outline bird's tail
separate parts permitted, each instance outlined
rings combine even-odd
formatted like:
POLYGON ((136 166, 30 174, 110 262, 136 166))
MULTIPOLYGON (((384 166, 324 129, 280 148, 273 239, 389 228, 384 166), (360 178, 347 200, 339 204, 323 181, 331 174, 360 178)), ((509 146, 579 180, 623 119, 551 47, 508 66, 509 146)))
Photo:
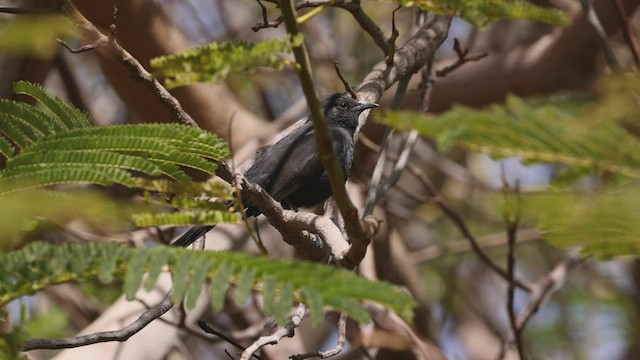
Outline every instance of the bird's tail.
POLYGON ((178 247, 187 247, 198 239, 203 236, 215 226, 208 225, 210 226, 196 226, 192 227, 179 238, 171 244, 171 246, 178 247))
MULTIPOLYGON (((180 247, 186 247, 193 243, 199 238, 203 236, 209 231, 215 227, 215 225, 209 225, 207 226, 194 226, 192 227, 175 241, 176 242, 171 243, 171 246, 180 247)), ((242 199, 243 205, 245 209, 245 214, 247 217, 256 216, 262 213, 254 206, 250 206, 248 201, 243 194, 242 199)), ((225 204, 227 209, 231 207, 234 203, 230 201, 225 204)))

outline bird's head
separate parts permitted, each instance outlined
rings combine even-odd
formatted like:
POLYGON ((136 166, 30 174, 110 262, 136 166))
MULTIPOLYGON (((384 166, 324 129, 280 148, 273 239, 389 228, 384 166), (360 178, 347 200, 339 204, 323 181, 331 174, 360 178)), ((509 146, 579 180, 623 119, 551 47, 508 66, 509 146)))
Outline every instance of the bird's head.
POLYGON ((363 111, 370 108, 378 107, 378 105, 374 103, 361 103, 346 94, 334 93, 324 99, 322 103, 324 110, 325 118, 328 124, 336 124, 346 128, 351 131, 355 131, 357 127, 359 114, 363 111))

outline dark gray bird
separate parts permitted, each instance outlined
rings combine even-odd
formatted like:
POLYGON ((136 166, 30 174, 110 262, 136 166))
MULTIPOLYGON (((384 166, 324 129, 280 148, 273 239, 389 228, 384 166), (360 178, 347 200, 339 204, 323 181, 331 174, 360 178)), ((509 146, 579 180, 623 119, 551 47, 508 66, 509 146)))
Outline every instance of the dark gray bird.
MULTIPOLYGON (((326 172, 318 154, 312 121, 308 119, 303 125, 276 143, 266 148, 244 175, 248 181, 258 184, 274 199, 281 202, 285 208, 295 208, 308 207, 321 203, 331 196, 331 186, 326 172)), ((379 106, 373 103, 360 103, 346 94, 335 93, 324 99, 322 103, 326 122, 332 134, 336 155, 341 165, 346 180, 350 173, 355 151, 354 134, 358 124, 358 116, 364 110, 379 106)), ((212 226, 194 226, 172 244, 172 246, 188 246, 214 227, 212 226)), ((246 216, 256 216, 261 214, 260 210, 248 201, 244 200, 246 216)))

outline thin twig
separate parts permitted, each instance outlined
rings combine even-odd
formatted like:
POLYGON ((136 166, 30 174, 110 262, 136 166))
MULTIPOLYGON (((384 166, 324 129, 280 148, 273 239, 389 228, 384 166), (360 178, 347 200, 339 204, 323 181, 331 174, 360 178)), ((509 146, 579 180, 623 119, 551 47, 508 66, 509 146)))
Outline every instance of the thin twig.
POLYGON ((358 23, 361 29, 363 29, 372 39, 377 46, 381 49, 385 56, 388 56, 390 50, 388 44, 389 44, 388 40, 381 29, 378 26, 362 9, 359 1, 346 1, 335 3, 335 6, 340 7, 350 12, 353 17, 358 23))
POLYGON ((428 112, 431 102, 431 96, 437 77, 437 73, 434 66, 435 60, 435 53, 429 60, 426 66, 422 68, 421 75, 421 83, 419 84, 419 88, 421 101, 419 110, 424 113, 428 112))
POLYGON ((383 194, 391 187, 395 185, 404 171, 408 163, 409 157, 412 152, 414 146, 418 139, 418 132, 415 130, 411 130, 407 135, 401 152, 399 158, 396 163, 391 173, 384 183, 380 193, 383 194))
MULTIPOLYGON (((108 45, 108 47, 118 60, 130 69, 136 78, 141 80, 158 98, 162 104, 169 109, 177 121, 196 127, 198 127, 197 123, 190 116, 181 106, 177 99, 170 94, 136 59, 123 48, 119 44, 116 40, 116 28, 115 23, 111 24, 108 37, 100 31, 77 10, 70 0, 65 0, 61 8, 62 13, 74 21, 82 28, 93 34, 97 39, 94 43, 81 47, 77 50, 87 51, 98 46, 103 46, 108 45)), ((68 45, 62 44, 68 49, 68 45)))
POLYGON ((396 26, 395 17, 397 11, 403 7, 400 4, 392 13, 392 31, 388 41, 387 42, 388 51, 386 54, 386 63, 389 67, 393 65, 396 47, 395 43, 399 35, 399 32, 396 26))
POLYGON ((337 74, 339 78, 343 84, 345 88, 345 91, 349 93, 353 99, 357 100, 357 95, 349 84, 343 76, 339 68, 338 63, 337 61, 333 63, 337 74))
POLYGON ((584 261, 584 260, 578 253, 571 253, 566 260, 559 263, 548 275, 537 282, 534 285, 528 305, 520 314, 517 319, 517 326, 521 328, 525 326, 529 319, 550 299, 552 294, 558 291, 562 286, 571 270, 584 261))
POLYGON ((36 338, 28 340, 25 344, 22 350, 27 351, 38 349, 62 349, 79 347, 103 342, 120 341, 125 341, 140 331, 150 323, 164 314, 172 308, 174 304, 171 299, 171 292, 169 292, 160 303, 141 314, 139 318, 127 326, 119 330, 100 332, 74 337, 59 339, 50 339, 36 338))
POLYGON ((487 53, 483 53, 475 55, 469 55, 469 48, 461 49, 460 44, 457 38, 454 38, 454 50, 458 56, 458 59, 452 64, 436 72, 438 77, 443 77, 465 64, 465 63, 470 62, 477 61, 489 55, 487 53))
MULTIPOLYGON (((462 216, 446 202, 435 186, 422 170, 410 163, 406 166, 410 171, 423 185, 431 194, 431 201, 439 207, 454 223, 462 234, 469 242, 474 251, 484 263, 505 280, 509 281, 509 276, 506 271, 496 264, 481 247, 478 241, 468 227, 462 216)), ((514 278, 513 281, 517 287, 530 293, 533 289, 533 285, 527 281, 514 278)))
POLYGON ((587 20, 594 30, 599 41, 600 42, 604 52, 605 58, 610 69, 615 70, 620 69, 620 64, 613 50, 613 48, 601 23, 594 9, 593 8, 590 0, 580 0, 583 10, 586 15, 587 20))
POLYGON ((363 213, 363 217, 367 216, 373 213, 374 206, 378 197, 377 195, 380 183, 381 182, 385 164, 386 164, 387 154, 389 150, 389 144, 394 131, 392 127, 388 127, 385 131, 379 153, 378 158, 369 182, 367 196, 363 213))
MULTIPOLYGON (((472 250, 468 240, 466 239, 461 239, 450 241, 443 245, 432 245, 422 249, 415 251, 410 254, 409 261, 414 264, 418 264, 436 259, 442 256, 467 252, 472 250)), ((478 238, 478 241, 481 245, 483 249, 507 246, 508 241, 503 232, 484 236, 478 238)), ((516 237, 519 244, 525 242, 540 240, 542 235, 538 229, 522 229, 518 230, 516 237)))
MULTIPOLYGON (((205 333, 212 334, 218 337, 242 351, 245 351, 245 347, 244 347, 237 341, 214 329, 210 326, 205 322, 205 321, 201 320, 197 322, 199 326, 205 333)), ((260 360, 262 359, 259 355, 252 354, 252 358, 253 357, 260 360)))
POLYGON ((346 323, 347 317, 345 313, 341 313, 338 322, 338 339, 336 347, 330 350, 324 351, 319 351, 311 353, 301 354, 291 356, 290 359, 295 360, 302 360, 314 357, 318 357, 324 359, 334 356, 338 354, 343 350, 346 343, 346 323))
MULTIPOLYGON (((384 168, 389 150, 389 146, 394 133, 393 128, 388 127, 383 138, 381 149, 378 159, 369 183, 368 192, 362 217, 363 218, 372 214, 375 204, 385 191, 381 185, 381 181, 384 168)), ((408 85, 408 78, 403 78, 399 83, 391 107, 393 109, 399 108, 406 93, 408 85)))
POLYGON ((621 20, 623 33, 624 37, 628 44, 630 49, 633 56, 636 67, 640 67, 640 47, 636 38, 634 34, 629 25, 629 22, 622 3, 621 0, 613 0, 621 20))
POLYGON ((503 186, 503 193, 506 204, 503 216, 507 231, 507 243, 508 247, 507 264, 508 283, 507 292, 507 310, 509 321, 513 334, 515 345, 521 360, 526 360, 525 356, 524 347, 522 339, 522 334, 523 328, 517 325, 515 305, 515 293, 516 289, 515 278, 516 247, 518 226, 519 226, 521 208, 520 204, 519 183, 516 183, 515 190, 515 194, 518 202, 515 209, 511 206, 511 201, 509 191, 509 187, 505 175, 504 166, 502 170, 503 186))
POLYGON ((272 21, 268 20, 267 12, 267 8, 262 4, 261 0, 256 0, 256 1, 259 5, 261 8, 263 19, 262 23, 258 23, 251 27, 252 31, 256 32, 262 29, 267 28, 276 28, 283 22, 283 18, 281 16, 276 19, 272 21))
POLYGON ((302 320, 307 310, 306 306, 303 304, 299 304, 290 317, 290 320, 285 324, 283 328, 278 330, 273 335, 261 337, 250 346, 243 351, 240 360, 248 360, 256 352, 261 348, 267 345, 271 345, 276 344, 285 337, 293 337, 295 334, 295 329, 300 326, 302 320))

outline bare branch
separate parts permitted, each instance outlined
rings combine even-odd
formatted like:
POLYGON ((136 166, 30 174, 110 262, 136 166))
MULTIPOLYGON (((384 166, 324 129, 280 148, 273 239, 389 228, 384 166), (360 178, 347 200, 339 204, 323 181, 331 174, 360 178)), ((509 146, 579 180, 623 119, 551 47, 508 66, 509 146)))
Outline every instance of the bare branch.
POLYGON ((352 98, 357 100, 357 95, 343 76, 339 68, 338 63, 339 62, 334 62, 335 69, 338 76, 345 88, 345 91, 349 93, 350 94, 352 98))
MULTIPOLYGON (((170 94, 136 59, 123 48, 119 44, 116 40, 116 28, 115 23, 111 24, 109 31, 109 37, 103 34, 77 10, 70 0, 65 0, 62 9, 62 13, 78 24, 82 28, 91 33, 97 40, 93 43, 77 49, 76 52, 86 51, 94 48, 98 46, 103 46, 107 45, 116 58, 130 69, 134 76, 139 79, 156 94, 162 104, 166 106, 171 112, 177 121, 196 127, 199 127, 187 112, 183 109, 177 99, 170 94)), ((73 52, 67 45, 63 43, 66 48, 73 52)))
POLYGON ((628 19, 621 1, 619 0, 613 0, 614 4, 619 15, 622 23, 622 28, 624 37, 627 42, 633 56, 636 66, 640 68, 640 47, 636 38, 633 32, 630 27, 628 19))
POLYGON ((150 323, 164 314, 172 308, 174 304, 171 300, 171 292, 169 292, 160 303, 141 314, 139 318, 127 326, 119 330, 100 332, 74 337, 59 339, 50 339, 36 338, 28 340, 22 350, 27 351, 38 349, 59 349, 72 348, 104 342, 118 341, 123 342, 140 331, 150 323))
POLYGON ((604 52, 605 58, 609 67, 613 70, 619 69, 620 64, 613 50, 613 48, 601 23, 596 13, 591 4, 591 0, 580 0, 583 10, 586 15, 587 20, 594 30, 598 39, 599 40, 604 52))
POLYGON ((371 37, 374 42, 383 52, 385 56, 388 56, 390 50, 388 45, 389 43, 386 37, 382 31, 378 26, 362 9, 359 1, 346 1, 335 3, 335 6, 340 7, 350 12, 351 14, 365 32, 371 37))
POLYGON ((261 0, 256 0, 256 1, 259 5, 261 8, 263 18, 263 22, 262 23, 258 23, 252 27, 252 31, 256 32, 262 29, 267 28, 276 28, 283 22, 283 18, 281 16, 276 19, 277 20, 270 21, 268 20, 267 11, 266 7, 262 4, 261 0))
POLYGON ((293 337, 295 334, 295 329, 300 325, 303 318, 306 313, 307 309, 304 304, 299 304, 296 309, 290 317, 290 320, 285 324, 283 328, 278 330, 273 334, 269 336, 265 336, 260 338, 256 341, 253 344, 243 351, 240 360, 249 360, 253 354, 261 348, 267 345, 271 345, 276 344, 285 337, 293 337))
POLYGON ((454 40, 454 50, 458 56, 458 59, 452 64, 442 69, 437 71, 436 74, 439 77, 443 77, 465 64, 465 63, 470 62, 477 61, 489 55, 487 53, 483 53, 475 55, 469 55, 469 49, 465 48, 464 50, 461 49, 460 44, 456 37, 454 40))
POLYGON ((567 259, 561 262, 545 277, 540 280, 535 284, 531 293, 531 297, 527 306, 517 318, 517 326, 520 328, 524 327, 530 318, 550 299, 551 295, 559 290, 565 281, 570 271, 578 265, 585 261, 584 259, 576 253, 571 253, 567 259))
POLYGON ((346 323, 347 317, 345 313, 341 313, 339 318, 338 325, 338 339, 337 344, 335 348, 327 351, 320 351, 312 353, 294 355, 289 358, 295 360, 303 360, 308 358, 317 357, 324 359, 335 356, 340 353, 343 349, 346 343, 346 323))
POLYGON ((400 4, 392 13, 392 32, 387 42, 387 48, 388 50, 386 54, 386 64, 391 67, 393 64, 396 47, 396 41, 399 35, 399 32, 396 26, 395 17, 397 11, 403 7, 400 4))
POLYGON ((521 360, 526 359, 524 349, 524 345, 522 339, 522 334, 523 328, 517 325, 515 305, 515 295, 516 285, 514 280, 515 278, 516 245, 518 228, 521 215, 521 209, 519 187, 519 183, 516 183, 515 190, 515 195, 517 200, 516 209, 510 204, 511 200, 509 192, 509 187, 505 175, 504 166, 502 170, 503 188, 503 193, 506 204, 503 216, 507 231, 507 243, 508 247, 507 266, 508 281, 507 294, 507 310, 509 321, 513 334, 515 345, 521 360))
MULTIPOLYGON (((245 351, 245 349, 239 342, 214 329, 205 322, 201 320, 202 321, 198 321, 198 324, 202 330, 206 333, 211 334, 217 336, 228 343, 234 346, 240 350, 245 351)), ((252 358, 253 357, 260 360, 262 359, 259 355, 252 354, 252 358)))
MULTIPOLYGON (((412 172, 431 194, 431 201, 437 205, 455 224, 463 235, 469 242, 474 251, 485 264, 489 266, 496 273, 509 282, 509 276, 506 271, 496 264, 480 246, 479 242, 472 233, 461 215, 453 208, 445 202, 435 186, 425 174, 415 165, 408 163, 408 169, 412 172)), ((526 281, 514 278, 513 283, 518 287, 528 292, 533 291, 533 285, 526 281)))

